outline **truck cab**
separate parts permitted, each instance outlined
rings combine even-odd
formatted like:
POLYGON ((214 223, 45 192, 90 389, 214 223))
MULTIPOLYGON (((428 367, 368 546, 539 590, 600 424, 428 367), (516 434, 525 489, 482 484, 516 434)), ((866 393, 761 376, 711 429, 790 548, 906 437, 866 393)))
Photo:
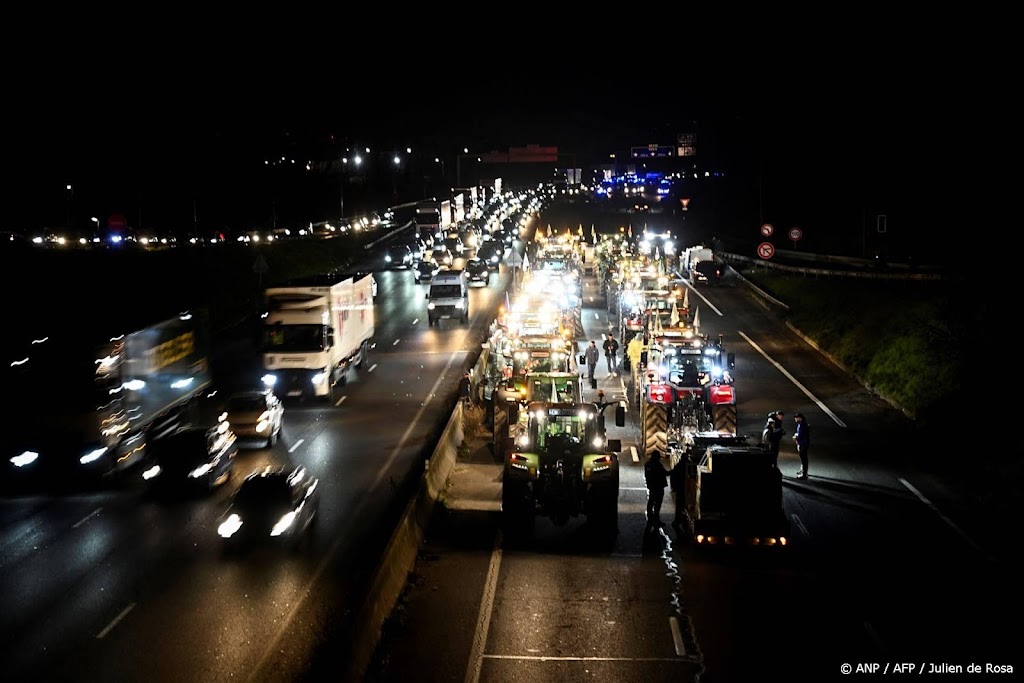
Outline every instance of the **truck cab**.
POLYGON ((428 326, 433 326, 443 319, 456 319, 463 323, 469 323, 468 285, 466 271, 460 270, 439 271, 431 280, 429 289, 426 295, 428 314, 428 326))

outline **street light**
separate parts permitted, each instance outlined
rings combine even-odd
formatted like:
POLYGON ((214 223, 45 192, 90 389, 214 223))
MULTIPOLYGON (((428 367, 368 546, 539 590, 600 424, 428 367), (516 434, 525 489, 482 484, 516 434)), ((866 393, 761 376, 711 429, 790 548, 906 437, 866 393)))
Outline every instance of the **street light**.
POLYGON ((457 166, 456 173, 456 184, 458 187, 462 187, 461 178, 461 159, 464 157, 473 157, 478 163, 482 159, 477 155, 468 153, 468 148, 464 148, 464 153, 456 155, 457 166))
POLYGON ((96 235, 94 236, 99 236, 100 228, 100 221, 98 217, 91 217, 91 219, 90 220, 96 224, 96 235))

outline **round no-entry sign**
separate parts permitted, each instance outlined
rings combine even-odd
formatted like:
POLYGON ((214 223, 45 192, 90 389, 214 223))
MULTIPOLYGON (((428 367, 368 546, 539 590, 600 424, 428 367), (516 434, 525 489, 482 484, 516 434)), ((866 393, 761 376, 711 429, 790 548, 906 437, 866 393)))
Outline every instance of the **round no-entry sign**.
POLYGON ((770 259, 774 254, 774 247, 771 243, 767 242, 763 242, 758 246, 757 250, 758 256, 764 259, 770 259))
POLYGON ((802 236, 802 231, 799 227, 794 227, 789 230, 788 235, 789 235, 789 239, 795 242, 800 240, 802 236))
POLYGON ((761 226, 760 231, 761 234, 766 237, 770 237, 774 231, 774 227, 770 224, 766 223, 761 226))

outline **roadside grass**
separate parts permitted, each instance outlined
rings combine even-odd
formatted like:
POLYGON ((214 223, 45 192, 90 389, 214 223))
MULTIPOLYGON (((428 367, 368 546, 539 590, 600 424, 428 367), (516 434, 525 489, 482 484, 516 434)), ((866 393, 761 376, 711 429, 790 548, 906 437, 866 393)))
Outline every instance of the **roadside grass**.
POLYGON ((910 416, 926 422, 948 410, 951 401, 966 389, 965 354, 969 328, 963 316, 957 315, 967 304, 964 292, 949 283, 828 278, 819 278, 752 269, 742 275, 790 307, 778 312, 875 391, 899 406, 910 416))

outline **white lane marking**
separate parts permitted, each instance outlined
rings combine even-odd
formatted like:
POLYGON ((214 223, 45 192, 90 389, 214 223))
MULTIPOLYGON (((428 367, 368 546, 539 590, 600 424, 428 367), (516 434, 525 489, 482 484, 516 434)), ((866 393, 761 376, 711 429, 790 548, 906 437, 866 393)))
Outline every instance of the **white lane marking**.
POLYGON ((914 494, 921 501, 934 512, 952 529, 959 535, 973 548, 982 555, 990 562, 994 560, 987 553, 956 524, 942 512, 927 498, 915 487, 903 478, 898 478, 898 481, 914 494))
POLYGON ((125 608, 102 630, 96 635, 96 639, 102 639, 125 617, 135 608, 136 603, 131 603, 125 608))
POLYGON ((600 319, 599 316, 599 315, 596 311, 594 314, 594 318, 596 319, 600 319))
POLYGON ((339 406, 342 403, 347 399, 347 395, 343 395, 335 402, 335 406, 339 406))
POLYGON ((620 491, 637 491, 646 492, 649 490, 645 487, 630 487, 620 486, 620 491))
POLYGON ((369 367, 367 372, 372 372, 377 368, 377 364, 374 364, 369 367))
POLYGON ((91 518, 99 513, 103 509, 100 507, 95 510, 77 522, 72 526, 73 529, 77 529, 91 518))
POLYGON ((639 457, 638 452, 635 446, 630 446, 631 457, 633 462, 637 463, 640 461, 639 457))
POLYGON ((717 315, 722 316, 724 315, 722 311, 717 308, 694 286, 688 282, 684 281, 685 285, 705 302, 717 315))
POLYGON ((797 515, 794 512, 791 516, 795 524, 804 536, 809 537, 810 535, 808 530, 797 515))
POLYGON ((676 654, 682 657, 688 656, 679 626, 677 617, 671 616, 669 619, 671 631, 675 648, 676 654))
POLYGON ((846 427, 847 425, 821 401, 816 397, 790 373, 779 363, 773 359, 762 349, 747 335, 743 332, 739 331, 740 336, 744 338, 752 347, 774 366, 797 387, 839 426, 846 427))
POLYGON ((478 683, 480 675, 489 628, 502 556, 502 533, 500 528, 497 532, 486 577, 468 665, 465 679, 466 683, 478 683))
POLYGON ((871 623, 867 621, 863 622, 863 627, 874 644, 876 648, 880 652, 885 650, 882 642, 871 623))
POLYGON ((412 325, 416 325, 419 321, 419 319, 417 318, 412 321, 412 325))
POLYGON ((295 452, 304 442, 304 441, 305 440, 300 438, 289 450, 288 452, 291 453, 295 452))
POLYGON ((394 346, 397 345, 400 341, 400 339, 396 339, 393 343, 392 345, 394 346))

